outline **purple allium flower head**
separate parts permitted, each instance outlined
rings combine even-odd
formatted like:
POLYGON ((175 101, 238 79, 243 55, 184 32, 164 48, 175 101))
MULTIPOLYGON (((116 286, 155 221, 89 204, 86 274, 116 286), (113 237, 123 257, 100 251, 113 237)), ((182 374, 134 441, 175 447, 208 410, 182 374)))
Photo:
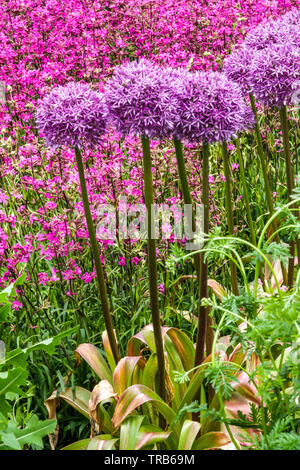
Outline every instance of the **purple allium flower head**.
POLYGON ((286 104, 290 104, 295 90, 295 83, 299 82, 300 78, 300 48, 294 46, 290 44, 286 44, 276 45, 276 44, 260 51, 256 51, 253 57, 250 68, 249 79, 250 86, 252 91, 258 100, 267 106, 274 106, 281 107, 286 104))
POLYGON ((223 64, 223 68, 222 70, 228 78, 237 83, 240 87, 244 95, 249 94, 249 69, 253 55, 253 50, 243 45, 234 51, 224 59, 223 64))
POLYGON ((36 115, 36 122, 48 145, 54 148, 63 145, 73 147, 77 146, 81 147, 85 145, 92 146, 99 144, 101 136, 105 133, 107 118, 107 110, 105 102, 102 95, 92 90, 87 84, 71 82, 64 86, 60 86, 54 89, 40 101, 36 115))
POLYGON ((224 74, 215 72, 198 72, 194 73, 183 73, 181 78, 177 80, 173 86, 178 102, 176 114, 172 118, 175 122, 174 138, 181 139, 191 142, 205 142, 212 143, 218 141, 228 141, 239 132, 249 128, 254 124, 254 117, 252 111, 246 104, 239 86, 234 82, 228 79, 224 74))
POLYGON ((172 134, 174 123, 169 119, 169 115, 175 111, 176 105, 175 95, 173 94, 168 81, 165 76, 163 68, 153 64, 147 60, 143 59, 138 62, 131 62, 125 65, 116 67, 112 78, 108 81, 105 92, 105 97, 109 112, 110 118, 117 131, 124 135, 132 134, 133 135, 146 136, 150 138, 158 138, 167 137, 172 134))
POLYGON ((289 11, 289 12, 282 16, 282 20, 290 24, 291 24, 295 25, 299 27, 300 23, 300 9, 298 8, 293 8, 293 9, 289 11))
POLYGON ((282 17, 276 20, 271 20, 266 23, 260 23, 257 27, 252 30, 250 30, 246 36, 243 45, 251 49, 262 50, 274 44, 279 44, 288 43, 298 47, 300 47, 300 30, 299 23, 292 22, 296 19, 296 13, 290 17, 282 17))

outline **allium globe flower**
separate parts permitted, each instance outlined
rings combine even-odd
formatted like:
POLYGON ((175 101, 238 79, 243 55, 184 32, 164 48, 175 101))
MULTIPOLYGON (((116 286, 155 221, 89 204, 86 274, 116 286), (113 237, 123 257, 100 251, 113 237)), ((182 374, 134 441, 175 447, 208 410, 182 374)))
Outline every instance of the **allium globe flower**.
POLYGON ((216 72, 197 72, 195 73, 185 73, 173 86, 174 92, 177 96, 178 101, 176 114, 170 118, 175 122, 174 137, 179 140, 184 140, 192 142, 212 143, 218 141, 228 141, 240 131, 250 128, 254 123, 254 117, 252 111, 246 104, 239 86, 234 82, 228 79, 224 74, 216 72))
POLYGON ((90 89, 87 84, 71 82, 64 86, 60 86, 54 89, 40 101, 36 115, 36 119, 37 125, 48 145, 55 148, 63 145, 72 147, 95 146, 100 142, 101 136, 105 133, 107 121, 107 109, 103 97, 98 93, 90 89))
POLYGON ((292 46, 291 44, 285 44, 281 45, 273 45, 261 51, 257 51, 254 55, 251 64, 249 72, 249 83, 252 91, 258 100, 267 106, 273 107, 274 106, 281 107, 284 105, 288 105, 292 102, 292 97, 295 92, 295 83, 300 80, 300 48, 292 46))
POLYGON ((243 45, 231 53, 230 55, 226 56, 223 62, 223 67, 222 71, 229 79, 237 83, 240 87, 244 95, 249 94, 249 69, 253 55, 253 50, 243 45))
POLYGON ((297 25, 298 25, 299 28, 300 22, 300 9, 298 8, 294 8, 288 12, 284 15, 282 16, 282 20, 290 24, 297 25))
POLYGON ((110 118, 116 129, 120 134, 125 135, 129 134, 152 138, 159 138, 171 136, 174 125, 170 120, 169 115, 176 110, 176 101, 168 82, 165 78, 164 69, 154 64, 147 60, 143 59, 138 62, 135 61, 115 68, 113 76, 108 82, 105 91, 105 96, 110 118))
POLYGON ((244 46, 251 49, 262 50, 274 44, 281 44, 288 43, 298 47, 300 47, 300 31, 299 24, 293 22, 296 20, 296 14, 294 14, 289 17, 282 17, 276 20, 271 20, 266 23, 261 23, 255 28, 249 31, 244 40, 244 46))

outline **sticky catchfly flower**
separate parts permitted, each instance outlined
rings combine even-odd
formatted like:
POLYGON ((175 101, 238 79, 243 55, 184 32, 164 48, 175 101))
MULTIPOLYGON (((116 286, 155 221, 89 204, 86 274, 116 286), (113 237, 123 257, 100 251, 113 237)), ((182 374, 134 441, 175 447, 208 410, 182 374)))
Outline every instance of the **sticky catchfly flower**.
POLYGON ((175 109, 175 98, 168 84, 164 78, 164 69, 151 63, 150 61, 142 59, 140 62, 132 62, 115 68, 113 76, 108 82, 106 87, 105 96, 110 118, 117 131, 124 135, 132 134, 152 138, 158 138, 167 137, 172 134, 173 126, 173 122, 169 120, 169 116, 175 109))
POLYGON ((48 145, 55 148, 63 145, 72 147, 95 146, 100 142, 100 138, 105 132, 107 120, 107 112, 105 103, 102 95, 90 89, 87 84, 71 82, 65 86, 59 86, 41 100, 37 109, 36 118, 37 125, 48 145))

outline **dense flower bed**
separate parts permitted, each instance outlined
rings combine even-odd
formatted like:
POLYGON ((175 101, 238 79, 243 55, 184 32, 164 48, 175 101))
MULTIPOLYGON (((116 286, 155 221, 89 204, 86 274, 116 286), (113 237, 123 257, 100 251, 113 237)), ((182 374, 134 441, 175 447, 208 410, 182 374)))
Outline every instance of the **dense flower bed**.
MULTIPOLYGON (((75 253, 80 254, 87 235, 82 216, 82 203, 70 201, 70 196, 78 191, 78 177, 73 167, 74 157, 72 151, 64 150, 60 159, 55 152, 43 147, 37 138, 34 121, 37 100, 55 86, 72 80, 92 82, 98 88, 112 72, 115 65, 134 58, 147 57, 160 63, 194 69, 217 69, 223 57, 235 43, 239 42, 250 28, 297 5, 300 1, 243 1, 239 3, 230 0, 210 2, 198 1, 122 1, 100 2, 86 0, 61 2, 57 0, 41 1, 2 1, 0 8, 0 79, 5 83, 7 106, 2 107, 1 119, 2 123, 1 176, 9 175, 14 182, 14 187, 7 187, 2 177, 0 192, 0 224, 8 223, 10 230, 2 228, 0 246, 1 286, 17 275, 18 265, 28 261, 33 251, 44 261, 53 261, 52 268, 41 268, 36 281, 40 284, 79 277, 87 283, 94 275, 75 262, 75 253), (26 233, 24 240, 13 243, 14 237, 10 237, 22 224, 31 226, 31 234, 26 233), (15 208, 8 205, 9 193, 13 196, 15 208), (59 267, 59 257, 64 257, 63 268, 59 267)), ((93 153, 87 153, 89 190, 90 199, 94 208, 102 201, 115 201, 116 195, 122 193, 130 197, 133 203, 140 202, 142 196, 141 155, 135 139, 127 138, 120 148, 120 137, 112 133, 106 139, 103 150, 93 153), (128 163, 125 172, 121 163, 126 159, 128 163)), ((199 162, 194 159, 191 171, 191 185, 195 194, 200 191, 199 162)), ((156 163, 164 164, 170 178, 174 172, 169 157, 170 149, 157 154, 156 163)), ((211 198, 218 183, 223 184, 224 175, 216 173, 209 178, 212 185, 211 198)), ((174 194, 168 194, 174 204, 179 199, 178 190, 174 186, 174 194)), ((218 224, 220 214, 214 211, 212 220, 218 224)), ((163 191, 164 177, 161 171, 161 187, 159 191, 163 191)))

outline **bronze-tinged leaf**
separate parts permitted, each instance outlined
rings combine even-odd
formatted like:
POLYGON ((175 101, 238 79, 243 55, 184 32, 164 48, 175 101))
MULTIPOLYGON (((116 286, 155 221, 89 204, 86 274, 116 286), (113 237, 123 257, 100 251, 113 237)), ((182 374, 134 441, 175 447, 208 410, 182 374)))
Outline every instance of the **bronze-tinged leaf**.
POLYGON ((100 425, 97 409, 99 404, 101 403, 110 401, 115 398, 117 394, 115 393, 113 388, 111 384, 106 380, 102 380, 95 386, 90 396, 89 403, 89 412, 91 420, 99 425, 100 425))
POLYGON ((140 356, 126 356, 119 361, 115 369, 113 376, 113 384, 115 392, 120 396, 128 387, 134 384, 133 379, 134 381, 135 371, 138 366, 143 370, 146 362, 144 357, 140 356))
POLYGON ((107 380, 112 384, 112 373, 108 366, 99 349, 93 345, 88 343, 84 343, 79 345, 75 351, 75 358, 79 355, 88 363, 98 376, 102 380, 107 380))
POLYGON ((171 404, 174 398, 175 394, 175 388, 170 376, 170 367, 167 353, 165 353, 165 385, 167 397, 166 395, 166 402, 169 406, 171 404))
MULTIPOLYGON (((116 366, 116 364, 111 347, 106 329, 102 334, 102 338, 103 346, 105 351, 106 357, 110 367, 111 371, 114 371, 116 366)), ((116 341, 117 343, 117 338, 115 330, 113 330, 116 341)))
POLYGON ((230 355, 228 359, 228 361, 241 365, 245 360, 247 353, 243 351, 243 348, 241 344, 238 344, 234 349, 230 355))
POLYGON ((195 441, 194 446, 193 444, 192 450, 205 450, 221 448, 222 447, 229 444, 231 441, 228 435, 222 432, 210 432, 205 434, 195 441))
MULTIPOLYGON (((44 403, 47 409, 49 419, 53 419, 57 420, 57 417, 56 410, 59 403, 59 399, 57 396, 57 390, 55 390, 52 394, 44 403)), ((48 435, 50 446, 53 451, 56 447, 58 442, 59 428, 59 424, 57 424, 56 428, 53 433, 52 433, 48 435)))
POLYGON ((90 397, 90 392, 82 387, 77 386, 74 391, 75 395, 73 398, 73 392, 72 388, 67 388, 64 392, 60 392, 59 396, 57 396, 57 390, 53 392, 51 396, 44 403, 47 409, 50 416, 56 416, 56 409, 60 400, 61 399, 65 401, 89 419, 89 410, 88 406, 90 397))
POLYGON ((140 432, 138 434, 135 450, 139 450, 142 449, 147 446, 148 447, 157 443, 161 442, 165 442, 169 437, 171 433, 170 431, 166 431, 156 430, 154 426, 149 425, 145 425, 140 428, 140 432))
POLYGON ((217 297, 221 301, 228 297, 228 295, 224 288, 216 281, 212 279, 208 279, 208 283, 207 281, 208 286, 212 289, 214 293, 217 297))
POLYGON ((133 385, 124 391, 120 397, 117 403, 113 417, 112 421, 115 428, 117 430, 127 416, 128 416, 139 407, 147 402, 151 402, 154 407, 161 413, 169 424, 173 422, 176 416, 176 414, 157 394, 147 387, 143 385, 133 385))

